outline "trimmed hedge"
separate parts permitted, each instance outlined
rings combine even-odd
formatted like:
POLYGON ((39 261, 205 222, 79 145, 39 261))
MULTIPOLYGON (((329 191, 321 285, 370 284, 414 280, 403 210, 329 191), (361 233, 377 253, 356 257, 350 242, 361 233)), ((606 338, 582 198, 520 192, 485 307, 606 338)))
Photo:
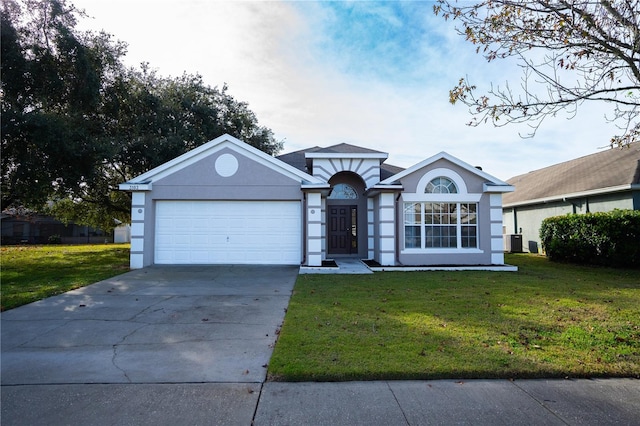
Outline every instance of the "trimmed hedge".
POLYGON ((621 267, 640 267, 640 211, 626 210, 615 210, 611 212, 603 213, 571 214, 547 218, 542 222, 540 233, 542 246, 550 260, 586 264, 621 267))

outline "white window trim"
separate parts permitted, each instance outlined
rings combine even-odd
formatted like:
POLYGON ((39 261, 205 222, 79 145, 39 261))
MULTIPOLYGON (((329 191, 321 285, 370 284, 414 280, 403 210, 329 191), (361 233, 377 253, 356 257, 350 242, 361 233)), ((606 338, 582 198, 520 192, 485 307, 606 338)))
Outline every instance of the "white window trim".
POLYGON ((437 202, 460 203, 479 203, 479 202, 483 194, 466 194, 468 193, 460 194, 435 194, 413 193, 404 193, 402 196, 402 200, 406 202, 437 202))
MULTIPOLYGON (((424 174, 419 181, 416 187, 416 194, 428 195, 424 193, 429 182, 438 177, 445 177, 449 179, 457 186, 458 194, 448 194, 453 195, 467 194, 468 192, 466 184, 463 178, 453 170, 444 168, 436 168, 424 174)), ((445 194, 432 194, 435 195, 447 195, 445 194)))
POLYGON ((428 248, 423 249, 413 248, 406 248, 401 250, 401 254, 480 254, 485 251, 477 248, 428 248))
MULTIPOLYGON (((403 203, 402 208, 403 213, 402 222, 403 247, 400 251, 401 254, 477 254, 484 253, 484 250, 475 247, 465 248, 461 247, 462 239, 458 237, 456 241, 458 248, 435 248, 431 247, 427 248, 408 248, 404 247, 406 244, 405 234, 404 230, 406 226, 420 226, 420 230, 421 244, 424 244, 425 240, 423 233, 425 225, 424 220, 424 209, 421 205, 421 223, 418 225, 408 225, 404 223, 404 219, 405 203, 403 203)), ((480 244, 480 229, 478 217, 479 213, 479 205, 477 205, 476 212, 476 240, 478 247, 480 244)), ((435 201, 427 200, 413 201, 403 200, 407 203, 441 202, 445 203, 447 201, 435 201)), ((460 208, 457 208, 457 219, 456 228, 458 231, 463 224, 459 222, 460 208)), ((478 203, 474 201, 466 201, 470 203, 478 203)), ((438 195, 447 195, 445 194, 435 194, 438 195)), ((458 203, 465 203, 464 202, 456 202, 458 203)), ((420 194, 424 196, 426 194, 420 194)))

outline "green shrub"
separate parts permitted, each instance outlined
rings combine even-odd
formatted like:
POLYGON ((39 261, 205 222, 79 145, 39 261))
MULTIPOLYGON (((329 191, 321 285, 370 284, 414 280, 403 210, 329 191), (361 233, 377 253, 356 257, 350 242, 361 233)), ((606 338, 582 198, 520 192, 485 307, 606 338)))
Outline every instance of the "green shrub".
POLYGON ((615 210, 611 212, 603 213, 571 214, 547 218, 541 224, 540 235, 543 249, 551 260, 587 264, 622 267, 640 267, 640 211, 626 210, 615 210))

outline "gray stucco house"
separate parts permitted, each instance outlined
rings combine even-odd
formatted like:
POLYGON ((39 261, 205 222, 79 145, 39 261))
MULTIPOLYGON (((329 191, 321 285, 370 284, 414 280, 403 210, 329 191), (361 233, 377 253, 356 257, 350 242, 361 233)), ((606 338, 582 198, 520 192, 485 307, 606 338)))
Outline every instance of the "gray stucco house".
POLYGON ((523 251, 537 252, 541 250, 539 231, 544 218, 572 213, 605 212, 620 209, 640 210, 640 143, 636 142, 624 148, 613 148, 517 176, 506 181, 515 187, 515 191, 504 195, 503 203, 503 218, 507 240, 512 235, 521 235, 523 251))
POLYGON ((384 164, 389 154, 342 143, 326 148, 317 147, 272 157, 229 135, 224 135, 120 185, 120 190, 132 191, 131 268, 139 268, 154 264, 288 264, 320 266, 325 259, 352 257, 375 260, 381 265, 502 265, 504 261, 502 237, 502 193, 513 191, 512 186, 444 152, 435 155, 407 169, 384 164))

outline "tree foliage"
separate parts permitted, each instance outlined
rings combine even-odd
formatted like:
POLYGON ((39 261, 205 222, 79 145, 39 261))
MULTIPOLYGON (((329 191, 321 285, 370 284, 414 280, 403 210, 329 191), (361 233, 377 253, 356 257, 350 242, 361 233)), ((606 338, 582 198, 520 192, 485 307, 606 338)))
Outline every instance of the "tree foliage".
POLYGON ((2 208, 16 204, 32 205, 43 203, 54 188, 74 185, 93 176, 92 165, 103 156, 102 148, 92 141, 99 131, 96 121, 96 108, 100 101, 100 82, 106 70, 106 64, 95 46, 86 42, 69 29, 75 25, 75 11, 64 3, 27 1, 23 4, 3 0, 1 13, 2 39, 2 103, 2 208))
POLYGON ((230 96, 226 85, 221 88, 207 86, 200 75, 184 74, 178 77, 161 77, 145 63, 139 68, 126 67, 123 63, 127 45, 104 32, 82 32, 76 29, 77 20, 85 15, 65 0, 2 0, 1 16, 2 158, 2 208, 22 206, 41 211, 47 203, 50 212, 64 220, 109 229, 118 221, 128 222, 130 212, 129 194, 118 191, 118 184, 161 164, 222 134, 228 133, 270 154, 276 154, 283 145, 275 140, 271 130, 258 124, 257 118, 247 105, 230 96))
POLYGON ((487 94, 477 96, 475 87, 464 77, 450 92, 450 102, 461 102, 469 106, 474 117, 470 126, 489 121, 498 126, 514 122, 526 122, 532 125, 532 136, 545 118, 563 111, 575 114, 579 106, 588 101, 604 102, 612 107, 606 119, 618 125, 621 133, 612 137, 611 145, 625 145, 640 138, 640 0, 584 0, 524 1, 488 0, 471 3, 440 0, 434 7, 435 14, 460 22, 463 26, 458 31, 466 37, 488 61, 516 57, 524 72, 519 91, 509 85, 492 87, 487 94))

